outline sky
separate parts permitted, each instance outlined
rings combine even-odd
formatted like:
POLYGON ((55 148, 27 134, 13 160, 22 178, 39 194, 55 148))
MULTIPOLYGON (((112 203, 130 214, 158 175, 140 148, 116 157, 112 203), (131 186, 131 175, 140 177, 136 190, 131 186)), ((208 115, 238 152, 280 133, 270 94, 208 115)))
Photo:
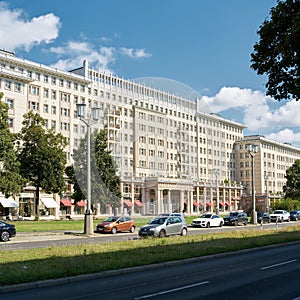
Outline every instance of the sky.
POLYGON ((67 71, 81 67, 84 59, 89 60, 89 66, 124 78, 141 82, 177 94, 189 97, 197 96, 209 108, 209 112, 218 113, 221 117, 246 125, 245 135, 259 134, 276 141, 300 147, 300 119, 298 113, 300 102, 294 101, 277 101, 265 95, 266 77, 257 75, 250 67, 253 47, 259 38, 257 32, 264 20, 269 18, 270 9, 276 5, 276 0, 161 0, 116 0, 112 1, 106 0, 67 1, 55 0, 16 0, 0 1, 0 48, 15 52, 16 56, 67 71))

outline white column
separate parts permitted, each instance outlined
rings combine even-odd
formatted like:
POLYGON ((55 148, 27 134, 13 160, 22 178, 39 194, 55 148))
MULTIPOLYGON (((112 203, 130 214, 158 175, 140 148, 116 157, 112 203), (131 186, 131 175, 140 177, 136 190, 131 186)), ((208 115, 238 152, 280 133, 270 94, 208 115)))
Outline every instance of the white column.
POLYGON ((168 199, 167 208, 168 212, 170 212, 171 214, 172 210, 171 197, 171 191, 169 188, 168 193, 168 199))

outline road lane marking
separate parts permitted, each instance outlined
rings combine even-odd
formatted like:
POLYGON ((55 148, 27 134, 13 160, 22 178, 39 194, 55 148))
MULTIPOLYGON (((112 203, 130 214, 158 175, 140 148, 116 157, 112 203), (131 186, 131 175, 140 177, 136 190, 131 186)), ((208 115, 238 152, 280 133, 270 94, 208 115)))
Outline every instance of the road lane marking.
POLYGON ((207 284, 210 282, 208 281, 203 281, 205 282, 200 282, 198 283, 185 286, 184 286, 177 288, 172 289, 163 291, 156 293, 146 295, 134 298, 134 300, 144 299, 154 297, 156 296, 165 294, 175 292, 186 289, 191 288, 202 285, 207 284))
POLYGON ((279 263, 272 265, 266 266, 259 269, 264 270, 280 266, 291 263, 297 261, 297 259, 293 259, 295 260, 292 260, 284 262, 279 263))

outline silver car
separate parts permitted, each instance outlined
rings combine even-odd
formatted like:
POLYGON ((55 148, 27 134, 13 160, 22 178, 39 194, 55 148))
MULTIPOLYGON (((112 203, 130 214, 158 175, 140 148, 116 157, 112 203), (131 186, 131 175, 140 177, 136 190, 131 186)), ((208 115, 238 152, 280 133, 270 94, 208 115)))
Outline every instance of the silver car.
POLYGON ((187 226, 185 221, 182 217, 178 216, 166 216, 164 217, 157 217, 148 222, 148 224, 140 228, 138 233, 140 237, 146 237, 150 236, 155 237, 164 237, 172 235, 179 235, 183 236, 187 235, 187 226))

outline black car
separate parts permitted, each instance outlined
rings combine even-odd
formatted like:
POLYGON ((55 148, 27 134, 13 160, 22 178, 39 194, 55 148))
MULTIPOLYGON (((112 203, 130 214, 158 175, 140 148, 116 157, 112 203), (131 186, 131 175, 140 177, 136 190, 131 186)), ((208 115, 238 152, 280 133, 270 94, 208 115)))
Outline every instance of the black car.
POLYGON ((230 212, 230 214, 224 217, 224 225, 234 225, 236 226, 241 224, 246 225, 248 224, 248 218, 246 213, 244 212, 230 212))
POLYGON ((266 212, 257 212, 257 223, 261 224, 264 223, 270 223, 271 221, 269 214, 266 212))
POLYGON ((300 220, 300 211, 298 210, 294 210, 290 212, 290 220, 292 221, 296 221, 300 220))
POLYGON ((16 230, 15 225, 11 224, 1 221, 0 222, 0 240, 4 242, 6 242, 12 237, 16 236, 16 230))

